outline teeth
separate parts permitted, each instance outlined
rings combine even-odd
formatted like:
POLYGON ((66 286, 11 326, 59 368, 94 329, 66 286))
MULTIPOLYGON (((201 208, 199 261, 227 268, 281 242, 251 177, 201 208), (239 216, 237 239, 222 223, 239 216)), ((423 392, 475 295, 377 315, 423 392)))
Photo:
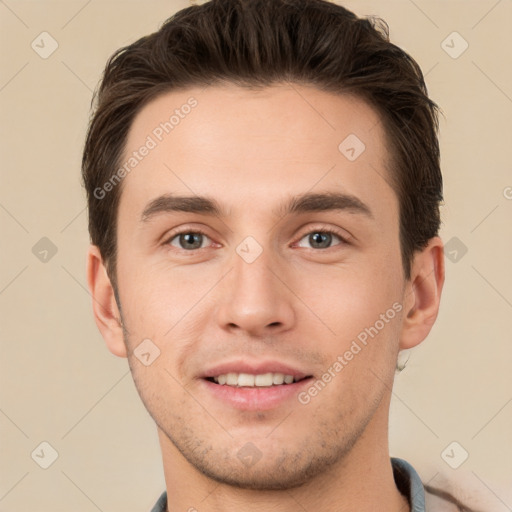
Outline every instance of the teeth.
POLYGON ((238 384, 238 375, 234 373, 230 373, 226 375, 226 384, 229 385, 233 386, 238 384))
POLYGON ((280 385, 284 383, 284 374, 280 373, 277 373, 273 374, 273 384, 276 385, 280 385))
MULTIPOLYGON (((265 374, 255 375, 254 382, 255 386, 259 386, 263 387, 272 386, 273 384, 273 374, 271 373, 267 373, 265 374)), ((239 382, 240 384, 240 379, 239 382)))
POLYGON ((286 375, 282 373, 268 373, 255 375, 244 373, 228 373, 213 377, 215 382, 221 385, 225 385, 241 387, 269 387, 275 385, 289 384, 293 383, 295 379, 292 375, 286 375))
POLYGON ((238 381, 237 385, 241 387, 243 386, 250 387, 254 387, 255 383, 255 376, 250 374, 249 374, 242 373, 238 375, 238 381))

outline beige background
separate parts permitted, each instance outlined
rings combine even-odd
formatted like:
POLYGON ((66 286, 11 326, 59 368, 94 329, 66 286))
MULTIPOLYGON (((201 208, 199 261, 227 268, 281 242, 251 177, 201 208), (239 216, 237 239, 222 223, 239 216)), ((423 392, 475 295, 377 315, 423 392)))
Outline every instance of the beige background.
MULTIPOLYGON (((2 263, 0 267, 0 300, 2 328, 0 399, 1 463, 0 474, 0 511, 80 512, 149 510, 165 486, 155 428, 141 403, 131 379, 126 361, 109 354, 94 323, 85 280, 85 254, 88 241, 84 195, 80 182, 80 161, 91 95, 107 58, 114 50, 155 29, 175 11, 189 4, 184 1, 35 1, 7 0, 0 2, 1 35, 0 128, 2 263), (45 30, 59 43, 56 51, 44 60, 30 45, 45 30), (59 452, 56 461, 46 470, 38 465, 43 440, 59 452), (45 236, 58 248, 42 262, 31 249, 45 236)), ((415 56, 426 74, 430 95, 442 106, 441 135, 446 204, 443 209, 443 239, 458 251, 455 263, 447 259, 447 278, 439 320, 426 342, 410 353, 406 369, 397 375, 391 412, 390 435, 392 454, 409 460, 430 484, 450 486, 477 509, 498 512, 512 510, 512 229, 512 169, 511 165, 512 71, 510 64, 512 8, 511 0, 376 1, 347 0, 344 4, 360 15, 380 14, 390 25, 392 40, 415 56), (462 55, 452 59, 441 44, 455 30, 470 45, 462 55), (456 470, 444 461, 458 462, 464 449, 470 457, 456 470), (447 459, 440 455, 453 440, 459 443, 447 459), (460 244, 468 248, 463 256, 460 244)), ((445 44, 453 54, 462 48, 463 40, 451 35, 445 44)), ((42 448, 48 461, 50 450, 42 448)))

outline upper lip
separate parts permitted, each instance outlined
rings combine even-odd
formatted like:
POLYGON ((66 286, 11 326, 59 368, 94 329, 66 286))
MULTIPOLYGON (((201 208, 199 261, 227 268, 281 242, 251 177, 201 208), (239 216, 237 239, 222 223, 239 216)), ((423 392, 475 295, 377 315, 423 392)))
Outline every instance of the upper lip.
POLYGON ((209 378, 230 373, 244 373, 256 375, 270 373, 280 373, 293 376, 295 380, 299 380, 312 375, 311 374, 283 362, 273 360, 257 361, 250 361, 246 359, 242 360, 236 360, 219 363, 210 367, 199 376, 202 378, 209 378))

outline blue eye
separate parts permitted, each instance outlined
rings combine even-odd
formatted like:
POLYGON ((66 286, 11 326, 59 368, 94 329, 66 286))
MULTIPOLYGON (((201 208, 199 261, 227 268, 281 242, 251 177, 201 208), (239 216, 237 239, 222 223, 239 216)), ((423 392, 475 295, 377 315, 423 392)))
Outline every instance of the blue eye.
POLYGON ((207 236, 200 232, 195 232, 191 231, 177 234, 174 237, 170 239, 168 243, 174 247, 177 247, 184 250, 192 250, 199 249, 204 247, 203 243, 209 239, 207 236))
MULTIPOLYGON (((322 250, 330 248, 337 245, 342 245, 348 243, 345 238, 331 230, 325 229, 320 229, 309 232, 300 239, 296 246, 305 248, 322 250)), ((184 232, 174 234, 168 241, 167 244, 178 249, 189 251, 199 250, 212 245, 212 240, 204 233, 200 231, 182 231, 184 232)))
POLYGON ((316 249, 326 249, 332 246, 333 241, 336 239, 340 242, 344 242, 344 240, 338 235, 330 231, 318 230, 320 231, 314 231, 306 235, 300 240, 298 245, 303 248, 302 241, 307 239, 307 243, 309 243, 311 248, 316 249))

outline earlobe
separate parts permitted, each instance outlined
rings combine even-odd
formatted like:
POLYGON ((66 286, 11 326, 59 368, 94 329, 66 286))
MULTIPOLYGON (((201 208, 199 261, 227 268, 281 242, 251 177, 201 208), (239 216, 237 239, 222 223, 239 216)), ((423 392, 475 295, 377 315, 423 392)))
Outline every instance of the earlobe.
POLYGON ((95 322, 103 337, 109 350, 115 355, 122 357, 127 357, 126 347, 123 338, 123 330, 121 320, 121 316, 116 302, 113 288, 98 247, 92 244, 89 248, 87 256, 87 279, 90 292, 93 299, 92 303, 95 322))
POLYGON ((439 237, 433 237, 422 251, 416 253, 412 267, 411 278, 404 297, 404 303, 407 307, 400 337, 400 350, 412 348, 422 342, 428 335, 437 317, 445 275, 443 244, 439 237))

